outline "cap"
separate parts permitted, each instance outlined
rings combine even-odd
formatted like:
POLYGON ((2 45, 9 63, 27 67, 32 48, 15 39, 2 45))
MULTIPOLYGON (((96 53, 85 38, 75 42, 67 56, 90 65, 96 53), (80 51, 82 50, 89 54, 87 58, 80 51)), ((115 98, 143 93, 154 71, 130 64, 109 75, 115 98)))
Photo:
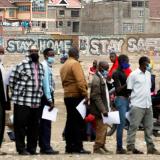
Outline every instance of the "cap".
POLYGON ((39 51, 39 49, 37 48, 38 47, 34 45, 30 47, 28 51, 39 51))

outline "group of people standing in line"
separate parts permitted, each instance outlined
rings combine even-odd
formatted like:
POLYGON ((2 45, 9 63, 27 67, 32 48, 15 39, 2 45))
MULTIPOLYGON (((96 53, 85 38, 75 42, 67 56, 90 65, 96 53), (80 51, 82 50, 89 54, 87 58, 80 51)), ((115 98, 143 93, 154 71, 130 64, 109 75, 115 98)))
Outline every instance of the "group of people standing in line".
MULTIPOLYGON (((66 144, 65 149, 65 153, 74 154, 90 154, 91 152, 84 149, 83 144, 83 140, 85 132, 85 121, 78 112, 76 108, 81 101, 85 99, 85 104, 90 114, 94 116, 95 122, 95 130, 96 136, 93 148, 93 153, 102 154, 113 154, 105 146, 107 130, 108 125, 103 123, 102 116, 107 117, 110 110, 110 104, 109 87, 112 80, 113 82, 116 95, 115 104, 120 116, 120 123, 117 129, 117 145, 116 154, 125 154, 129 153, 136 154, 144 154, 135 147, 135 140, 136 132, 141 122, 143 123, 144 127, 145 139, 147 146, 147 154, 160 154, 155 148, 152 138, 153 116, 150 90, 151 88, 151 74, 146 70, 150 62, 149 58, 144 56, 139 59, 139 68, 134 71, 131 71, 128 56, 123 54, 118 56, 114 53, 110 53, 110 58, 113 63, 113 65, 109 71, 109 65, 107 61, 96 62, 91 70, 93 75, 90 85, 90 94, 88 94, 88 85, 81 65, 79 61, 79 51, 75 48, 71 48, 68 52, 68 58, 61 68, 60 75, 64 92, 64 101, 67 113, 65 129, 65 133, 64 133, 66 144), (125 125, 125 114, 129 109, 129 98, 130 100, 130 125, 127 134, 127 150, 123 148, 123 129, 125 125)), ((49 106, 49 112, 55 107, 54 89, 55 91, 55 82, 52 71, 52 66, 55 60, 55 53, 53 49, 49 48, 45 49, 43 53, 44 57, 44 61, 40 64, 38 52, 39 52, 37 48, 32 47, 28 52, 28 57, 19 64, 14 67, 11 73, 7 84, 3 77, 4 76, 2 55, 0 58, 1 63, 0 86, 0 94, 2 95, 0 101, 0 108, 4 112, 0 112, 3 115, 0 127, 0 141, 3 137, 4 123, 5 107, 8 102, 7 90, 6 85, 9 86, 11 93, 11 99, 14 105, 14 128, 16 149, 19 155, 36 155, 37 144, 39 141, 40 153, 52 155, 59 154, 59 152, 53 149, 50 142, 51 140, 51 121, 42 119, 41 117, 43 109, 45 105, 49 106)), ((4 49, 0 47, 0 55, 4 54, 4 49)))

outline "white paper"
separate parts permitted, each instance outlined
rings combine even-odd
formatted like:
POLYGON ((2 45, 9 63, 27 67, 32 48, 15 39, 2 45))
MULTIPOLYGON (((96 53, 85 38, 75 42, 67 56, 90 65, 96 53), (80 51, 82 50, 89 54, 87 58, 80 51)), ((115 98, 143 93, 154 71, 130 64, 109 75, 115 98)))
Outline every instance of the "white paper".
POLYGON ((57 108, 53 108, 52 112, 51 110, 50 112, 49 109, 51 107, 47 106, 44 106, 43 112, 42 115, 42 119, 50 120, 55 122, 57 117, 58 109, 57 108))
POLYGON ((107 125, 116 124, 120 124, 120 122, 119 111, 110 111, 112 112, 108 112, 108 117, 106 117, 102 115, 104 125, 105 124, 109 124, 107 125))
POLYGON ((83 99, 76 108, 81 115, 83 119, 86 117, 86 105, 84 104, 85 100, 86 99, 83 99))
POLYGON ((128 112, 130 111, 126 112, 126 118, 130 123, 130 112, 128 112))

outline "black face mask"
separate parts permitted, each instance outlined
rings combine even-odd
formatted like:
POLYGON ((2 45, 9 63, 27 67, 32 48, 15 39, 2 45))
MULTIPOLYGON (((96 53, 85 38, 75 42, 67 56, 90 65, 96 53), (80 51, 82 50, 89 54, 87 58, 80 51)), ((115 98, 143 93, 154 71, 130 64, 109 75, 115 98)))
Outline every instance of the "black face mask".
POLYGON ((39 55, 36 53, 32 53, 30 56, 31 60, 36 63, 37 63, 39 59, 39 55))

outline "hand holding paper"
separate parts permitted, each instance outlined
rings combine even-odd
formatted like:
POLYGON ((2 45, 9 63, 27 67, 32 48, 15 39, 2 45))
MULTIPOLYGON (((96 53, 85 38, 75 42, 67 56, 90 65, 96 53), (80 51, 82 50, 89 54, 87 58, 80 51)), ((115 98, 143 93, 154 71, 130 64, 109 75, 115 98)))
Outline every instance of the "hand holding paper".
POLYGON ((102 113, 103 123, 106 124, 110 124, 108 125, 115 124, 120 124, 120 122, 119 111, 110 111, 112 112, 108 112, 108 117, 103 116, 103 115, 102 113))
POLYGON ((86 99, 83 99, 76 108, 81 115, 83 119, 86 117, 86 105, 84 104, 85 100, 86 99))
POLYGON ((50 120, 55 122, 57 117, 58 109, 57 108, 53 108, 53 110, 49 111, 50 107, 49 106, 45 106, 43 110, 42 117, 42 119, 50 120))

